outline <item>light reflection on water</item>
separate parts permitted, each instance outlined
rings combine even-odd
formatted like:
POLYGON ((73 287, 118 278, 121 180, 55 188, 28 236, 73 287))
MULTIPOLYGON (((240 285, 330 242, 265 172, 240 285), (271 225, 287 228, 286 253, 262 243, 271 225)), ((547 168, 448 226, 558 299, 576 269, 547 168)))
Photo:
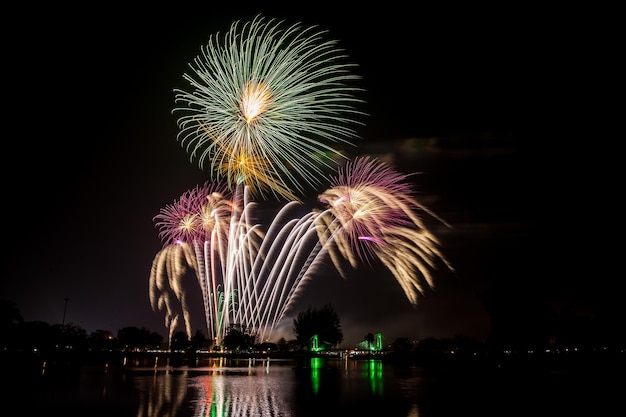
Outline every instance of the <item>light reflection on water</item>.
MULTIPOLYGON (((309 358, 299 362, 274 360, 248 360, 247 365, 241 360, 235 362, 221 359, 209 360, 208 366, 154 368, 153 376, 133 375, 133 383, 140 396, 140 404, 137 417, 154 417, 158 416, 177 417, 189 416, 201 417, 277 416, 292 417, 326 414, 337 407, 350 407, 342 402, 353 403, 372 398, 384 399, 384 383, 383 362, 379 360, 336 360, 324 358, 309 358)), ((414 417, 419 415, 417 404, 411 404, 409 412, 400 415, 414 417)), ((150 368, 134 368, 140 371, 150 368)))
POLYGON ((154 373, 152 377, 138 376, 132 377, 139 400, 139 407, 137 413, 138 417, 158 416, 171 417, 177 416, 187 397, 187 377, 186 373, 154 373))
POLYGON ((263 369, 253 373, 219 373, 211 375, 193 377, 189 379, 189 386, 195 390, 196 398, 191 402, 195 405, 193 416, 229 417, 234 416, 293 416, 291 409, 289 376, 283 372, 276 373, 263 369))
POLYGON ((238 417, 249 416, 318 417, 322 415, 353 416, 356 410, 367 410, 367 415, 391 417, 412 417, 532 415, 601 415, 604 411, 626 410, 621 399, 623 390, 612 381, 616 376, 621 381, 622 373, 611 368, 601 372, 573 367, 564 372, 543 369, 531 370, 520 368, 512 372, 503 372, 499 369, 475 368, 451 372, 438 370, 434 373, 417 366, 402 365, 374 359, 305 358, 290 360, 206 358, 189 364, 159 362, 153 358, 142 361, 125 361, 118 364, 79 367, 47 366, 32 373, 3 374, 6 389, 0 390, 0 404, 23 411, 22 415, 39 415, 137 417, 238 417))

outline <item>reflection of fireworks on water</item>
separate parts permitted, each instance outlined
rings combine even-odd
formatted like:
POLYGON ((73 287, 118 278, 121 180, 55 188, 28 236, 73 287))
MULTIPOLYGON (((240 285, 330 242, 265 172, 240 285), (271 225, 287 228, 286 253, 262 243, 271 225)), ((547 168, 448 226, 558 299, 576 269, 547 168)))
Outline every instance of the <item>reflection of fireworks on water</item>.
POLYGON ((194 376, 188 379, 190 391, 194 391, 194 416, 234 417, 239 416, 283 416, 287 417, 292 415, 291 406, 286 399, 290 397, 290 392, 285 386, 285 381, 292 377, 292 368, 279 366, 270 372, 270 359, 261 361, 250 359, 247 367, 240 366, 223 368, 212 366, 208 371, 208 375, 194 376), (287 375, 283 373, 289 371, 287 375))
POLYGON ((436 238, 430 234, 413 210, 422 208, 412 197, 404 176, 377 162, 363 159, 347 165, 332 182, 332 186, 319 197, 329 209, 298 217, 295 213, 300 204, 296 195, 307 186, 319 185, 323 172, 343 156, 331 145, 348 143, 357 136, 351 126, 361 113, 353 108, 361 101, 352 95, 360 90, 347 84, 359 77, 349 74, 353 65, 344 63, 345 56, 334 41, 324 41, 324 32, 295 25, 283 29, 282 23, 258 17, 246 24, 234 23, 225 36, 213 36, 191 66, 194 74, 183 77, 194 87, 191 93, 176 89, 177 112, 181 112, 179 140, 201 167, 208 166, 213 182, 189 191, 155 217, 164 248, 155 257, 151 274, 150 298, 153 308, 165 311, 171 337, 182 317, 189 338, 191 331, 182 277, 192 271, 200 283, 209 335, 219 347, 230 324, 241 325, 262 340, 267 340, 320 262, 328 255, 341 273, 340 260, 345 258, 355 267, 358 261, 377 258, 391 270, 413 305, 423 290, 423 279, 432 286, 432 278, 428 269, 440 255, 436 238), (268 194, 289 199, 264 232, 254 220, 252 194, 268 194))
MULTIPOLYGON (((136 417, 173 416, 178 415, 184 408, 188 390, 188 382, 189 376, 186 371, 181 373, 168 372, 161 374, 154 373, 152 377, 143 375, 130 378, 136 386, 135 389, 142 394, 137 408, 136 417)), ((89 413, 93 415, 98 413, 89 413)))

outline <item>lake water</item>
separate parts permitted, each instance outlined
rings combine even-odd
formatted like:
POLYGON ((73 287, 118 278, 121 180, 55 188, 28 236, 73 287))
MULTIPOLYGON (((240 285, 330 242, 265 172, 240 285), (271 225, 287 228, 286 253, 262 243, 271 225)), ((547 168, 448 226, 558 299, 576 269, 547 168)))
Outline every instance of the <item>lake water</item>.
POLYGON ((323 358, 288 359, 242 359, 210 358, 196 359, 185 365, 142 361, 124 361, 123 365, 73 366, 62 370, 43 367, 36 372, 4 373, 3 398, 4 415, 27 416, 59 415, 63 416, 206 417, 270 416, 274 417, 331 416, 432 417, 449 416, 569 416, 625 415, 623 367, 618 367, 613 376, 610 367, 601 371, 571 367, 567 371, 545 368, 529 370, 522 366, 512 370, 497 367, 457 369, 428 369, 408 363, 400 364, 379 359, 323 358))

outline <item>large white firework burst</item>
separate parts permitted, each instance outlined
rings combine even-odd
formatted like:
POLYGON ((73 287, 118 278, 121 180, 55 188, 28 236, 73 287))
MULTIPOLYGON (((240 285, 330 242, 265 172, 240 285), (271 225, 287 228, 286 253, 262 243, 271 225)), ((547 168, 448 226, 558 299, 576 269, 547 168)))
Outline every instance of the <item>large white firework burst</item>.
POLYGON ((305 28, 299 22, 287 27, 283 22, 258 16, 245 23, 235 21, 226 34, 213 34, 190 65, 192 72, 183 75, 192 87, 190 91, 175 89, 175 112, 180 112, 178 140, 201 169, 208 168, 212 180, 225 180, 231 188, 246 184, 254 193, 265 197, 268 192, 294 201, 305 192, 305 186, 318 186, 327 168, 334 168, 337 161, 345 158, 336 145, 351 145, 358 135, 355 129, 361 122, 364 113, 358 109, 360 88, 352 83, 361 78, 352 72, 356 64, 350 63, 347 56, 335 40, 326 38, 328 32, 315 26, 305 28))

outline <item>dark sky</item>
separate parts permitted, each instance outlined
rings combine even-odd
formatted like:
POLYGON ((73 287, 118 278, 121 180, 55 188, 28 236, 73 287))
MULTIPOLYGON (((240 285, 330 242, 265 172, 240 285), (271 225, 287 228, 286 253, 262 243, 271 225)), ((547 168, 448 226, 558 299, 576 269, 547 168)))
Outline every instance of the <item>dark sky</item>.
POLYGON ((513 135, 513 119, 524 113, 515 97, 516 79, 507 17, 493 10, 436 10, 395 7, 348 11, 313 2, 306 9, 251 6, 216 8, 178 2, 176 6, 146 10, 104 9, 24 11, 15 15, 17 31, 8 36, 5 103, 11 115, 6 121, 4 179, 7 257, 1 296, 15 302, 25 319, 61 323, 66 299, 66 319, 91 331, 137 325, 167 335, 161 313, 150 310, 148 280, 152 261, 161 245, 152 217, 187 190, 208 179, 176 142, 177 128, 173 110, 173 89, 186 86, 181 76, 210 34, 226 31, 234 20, 246 20, 257 14, 326 27, 360 67, 369 115, 355 153, 380 156, 404 172, 421 172, 414 177, 419 199, 452 225, 451 229, 431 223, 456 271, 437 271, 437 287, 412 308, 390 273, 359 268, 347 281, 331 274, 314 279, 282 326, 291 331, 291 319, 299 310, 331 303, 341 318, 346 346, 360 341, 367 332, 382 332, 385 337, 450 337, 460 333, 485 340, 492 325, 483 300, 487 297, 508 302, 520 317, 537 300, 569 299, 579 308, 598 295, 572 276, 582 270, 566 266, 568 257, 555 250, 561 230, 569 229, 560 218, 564 213, 551 205, 565 189, 547 192, 556 181, 545 177, 549 167, 541 153, 552 148, 527 135, 513 135))

